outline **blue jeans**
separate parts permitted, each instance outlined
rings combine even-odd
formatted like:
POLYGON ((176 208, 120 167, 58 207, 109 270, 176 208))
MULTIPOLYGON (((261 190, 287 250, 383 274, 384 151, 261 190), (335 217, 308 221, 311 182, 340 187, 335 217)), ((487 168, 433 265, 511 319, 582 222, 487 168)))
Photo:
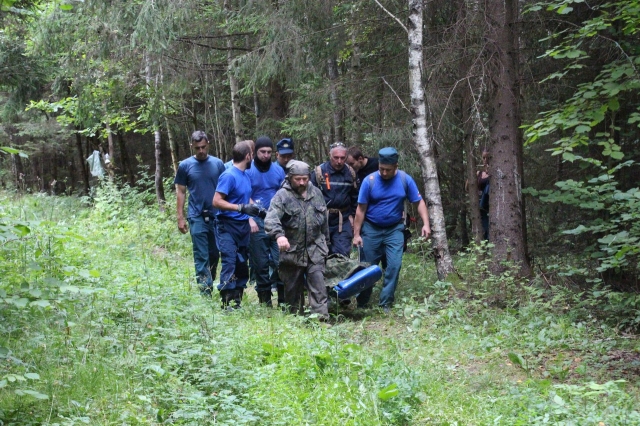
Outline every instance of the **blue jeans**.
POLYGON ((266 234, 264 227, 264 220, 255 216, 253 219, 259 227, 259 232, 251 234, 249 252, 252 270, 254 271, 256 283, 256 292, 265 291, 271 292, 272 284, 283 285, 279 277, 278 271, 279 257, 279 250, 276 241, 266 234), (270 267, 272 272, 270 274, 270 267))
MULTIPOLYGON (((384 276, 383 287, 380 294, 379 306, 384 307, 391 307, 394 301, 394 295, 397 285, 402 264, 402 260, 404 240, 403 232, 404 224, 400 223, 387 227, 380 227, 366 221, 362 225, 361 234, 363 241, 363 250, 364 260, 374 265, 378 265, 383 255, 386 255, 387 265, 384 271, 384 276)), ((371 296, 372 288, 362 291, 357 298, 358 306, 362 307, 367 305, 371 296)))
POLYGON ((231 219, 224 219, 218 218, 216 222, 216 240, 221 256, 222 266, 220 276, 220 282, 217 287, 218 290, 227 290, 242 289, 246 288, 249 279, 248 260, 248 251, 250 235, 250 228, 248 220, 239 221, 231 219))
POLYGON ((207 224, 202 216, 194 217, 188 219, 190 233, 192 241, 195 270, 198 284, 202 293, 210 294, 215 277, 219 259, 219 252, 216 243, 214 218, 211 218, 207 224))

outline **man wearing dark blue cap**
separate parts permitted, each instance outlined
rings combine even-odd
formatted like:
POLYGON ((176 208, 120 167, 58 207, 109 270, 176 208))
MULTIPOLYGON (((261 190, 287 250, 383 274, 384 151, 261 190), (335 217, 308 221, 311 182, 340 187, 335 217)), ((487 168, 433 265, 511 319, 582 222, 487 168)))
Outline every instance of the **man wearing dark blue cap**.
POLYGON ((277 143, 276 148, 276 161, 280 166, 286 175, 286 166, 288 162, 294 158, 294 141, 290 138, 283 138, 277 143))
MULTIPOLYGON (((279 304, 284 304, 284 287, 278 275, 279 251, 277 243, 266 234, 264 227, 264 221, 261 217, 249 218, 251 233, 249 251, 251 268, 256 282, 256 291, 260 302, 268 306, 272 306, 271 295, 272 285, 276 285, 279 304)), ((264 211, 268 210, 272 199, 285 179, 285 174, 282 168, 272 162, 273 141, 267 136, 260 136, 255 143, 255 156, 250 168, 246 172, 251 182, 251 200, 264 211)))
MULTIPOLYGON (((377 265, 385 254, 387 259, 387 266, 384 273, 384 281, 380 296, 379 305, 388 313, 392 305, 401 267, 404 239, 404 201, 407 200, 416 206, 423 223, 421 236, 427 238, 431 233, 426 205, 413 179, 403 171, 398 169, 398 153, 395 148, 387 147, 379 150, 379 171, 371 174, 362 183, 358 198, 358 205, 354 222, 354 233, 353 244, 362 248, 366 262, 377 265)), ((369 289, 362 292, 357 298, 358 307, 367 307, 373 289, 369 289)))

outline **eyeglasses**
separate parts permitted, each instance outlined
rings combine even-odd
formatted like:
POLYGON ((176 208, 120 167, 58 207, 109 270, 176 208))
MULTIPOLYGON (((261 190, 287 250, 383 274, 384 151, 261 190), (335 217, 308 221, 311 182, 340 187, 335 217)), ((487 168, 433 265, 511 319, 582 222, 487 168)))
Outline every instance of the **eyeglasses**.
POLYGON ((332 149, 340 147, 345 147, 345 144, 342 142, 336 142, 330 145, 330 149, 332 149))

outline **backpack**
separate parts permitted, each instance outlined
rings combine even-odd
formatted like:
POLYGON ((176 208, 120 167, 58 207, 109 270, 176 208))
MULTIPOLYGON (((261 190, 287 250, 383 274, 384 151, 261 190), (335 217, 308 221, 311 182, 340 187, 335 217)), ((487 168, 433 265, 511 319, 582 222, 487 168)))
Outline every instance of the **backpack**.
MULTIPOLYGON (((316 181, 317 185, 321 190, 323 185, 326 185, 326 181, 325 177, 322 172, 321 165, 318 165, 315 169, 316 181)), ((347 164, 344 165, 349 169, 353 180, 353 184, 354 188, 357 188, 357 183, 356 172, 352 167, 347 164)), ((330 181, 329 183, 326 189, 330 189, 330 181)))

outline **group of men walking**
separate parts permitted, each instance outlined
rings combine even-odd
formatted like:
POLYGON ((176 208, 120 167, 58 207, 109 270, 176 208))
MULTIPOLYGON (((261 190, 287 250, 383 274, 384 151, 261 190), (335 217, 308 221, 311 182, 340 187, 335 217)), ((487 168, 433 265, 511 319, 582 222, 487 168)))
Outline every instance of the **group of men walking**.
MULTIPOLYGON (((276 290, 279 305, 287 305, 291 312, 303 313, 304 289, 308 291, 310 310, 324 318, 328 318, 328 298, 323 276, 325 260, 332 252, 348 256, 354 245, 361 249, 363 260, 376 265, 386 257, 386 267, 379 305, 387 311, 392 305, 400 271, 404 239, 404 201, 408 200, 416 206, 423 223, 421 235, 428 238, 430 230, 426 206, 413 179, 398 168, 398 152, 393 148, 381 149, 379 158, 366 158, 357 147, 347 148, 341 141, 330 145, 328 161, 312 169, 305 162, 294 160, 294 143, 290 138, 280 139, 275 148, 276 161, 272 162, 274 145, 270 138, 262 136, 255 141, 239 141, 233 148, 231 161, 225 164, 219 159, 208 154, 209 142, 204 131, 195 131, 191 139, 194 155, 181 162, 174 182, 176 186, 178 229, 191 234, 197 280, 202 294, 211 295, 219 258, 222 264, 218 288, 224 309, 239 308, 250 277, 249 263, 260 303, 272 305, 272 290, 276 290), (189 192, 188 212, 185 220, 184 211, 187 188, 189 192)), ((371 288, 357 296, 358 307, 368 307, 371 294, 371 288)))

